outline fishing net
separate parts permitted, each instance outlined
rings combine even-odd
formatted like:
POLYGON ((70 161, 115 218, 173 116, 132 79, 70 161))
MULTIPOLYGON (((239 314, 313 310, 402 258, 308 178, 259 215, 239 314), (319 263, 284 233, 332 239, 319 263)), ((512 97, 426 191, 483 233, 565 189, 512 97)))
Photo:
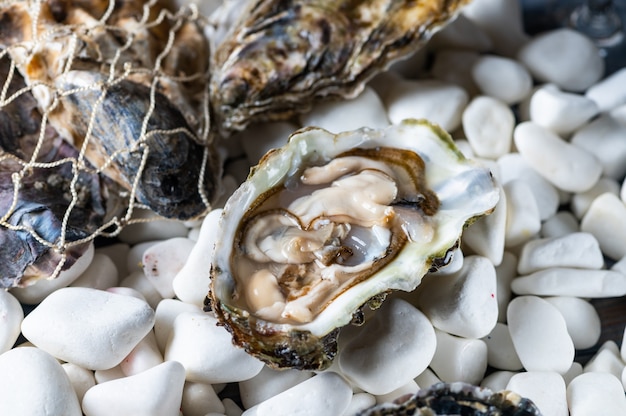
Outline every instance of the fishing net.
POLYGON ((211 145, 208 91, 208 47, 203 31, 203 18, 194 6, 174 7, 163 1, 50 0, 46 1, 3 1, 0 6, 0 287, 24 286, 40 278, 53 278, 73 264, 87 249, 96 236, 115 236, 128 224, 144 220, 133 215, 137 208, 149 209, 161 217, 180 219, 196 218, 206 213, 215 194, 219 163, 211 145))

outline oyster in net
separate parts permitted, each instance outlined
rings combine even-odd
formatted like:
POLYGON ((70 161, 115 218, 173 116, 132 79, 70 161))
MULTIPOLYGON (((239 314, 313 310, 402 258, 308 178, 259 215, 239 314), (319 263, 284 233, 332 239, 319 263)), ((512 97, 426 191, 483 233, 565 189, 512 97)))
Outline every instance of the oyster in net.
POLYGON ((232 334, 234 342, 272 366, 322 370, 329 366, 335 354, 337 329, 350 322, 364 304, 391 290, 411 291, 419 285, 423 275, 455 246, 465 225, 471 220, 492 210, 498 199, 498 191, 489 170, 462 157, 447 133, 425 121, 408 120, 382 130, 363 129, 335 135, 318 128, 305 128, 293 134, 286 146, 268 153, 252 171, 246 182, 231 196, 225 207, 218 232, 221 237, 215 248, 211 272, 212 282, 208 300, 220 320, 232 334))

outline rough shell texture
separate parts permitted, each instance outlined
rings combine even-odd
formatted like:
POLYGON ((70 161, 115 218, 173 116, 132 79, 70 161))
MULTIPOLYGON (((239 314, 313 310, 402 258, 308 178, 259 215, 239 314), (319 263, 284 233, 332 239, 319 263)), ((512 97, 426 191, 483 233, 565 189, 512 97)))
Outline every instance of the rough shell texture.
MULTIPOLYGON (((390 290, 413 291, 421 281, 422 276, 456 245, 463 228, 471 219, 492 211, 498 199, 498 191, 488 169, 466 159, 458 151, 447 133, 425 121, 408 120, 399 125, 380 130, 365 129, 334 135, 322 129, 307 128, 293 134, 285 147, 269 152, 254 169, 248 179, 231 197, 225 207, 218 232, 221 237, 215 248, 212 266, 212 283, 209 300, 219 319, 233 335, 233 341, 272 366, 317 369, 328 368, 335 354, 337 329, 348 324, 363 305, 390 290), (290 253, 301 255, 313 238, 291 239, 277 249, 261 249, 271 256, 274 250, 287 257, 284 267, 268 261, 250 262, 249 258, 254 248, 247 243, 248 230, 255 229, 257 217, 274 213, 277 208, 264 208, 263 202, 288 197, 309 167, 331 168, 347 154, 351 156, 357 153, 369 154, 362 176, 346 174, 327 186, 334 199, 321 200, 322 213, 308 225, 304 220, 311 212, 296 214, 301 204, 295 202, 288 207, 283 218, 298 216, 301 225, 291 228, 279 227, 259 239, 260 245, 311 230, 316 220, 323 225, 333 224, 363 231, 356 239, 369 241, 364 254, 350 258, 359 249, 347 241, 350 237, 331 235, 320 252, 320 259, 294 260, 290 253), (409 174, 421 179, 401 179, 395 183, 414 183, 403 196, 372 204, 380 187, 364 185, 361 190, 336 188, 337 183, 347 178, 346 183, 378 175, 369 164, 381 162, 383 171, 391 165, 386 157, 394 149, 405 152, 400 159, 404 163, 412 155, 421 161, 421 168, 410 164, 409 174), (383 220, 376 225, 356 227, 357 207, 372 206, 374 211, 382 213, 383 220), (277 289, 263 298, 268 308, 254 308, 251 302, 273 285, 277 289), (336 254, 324 264, 325 248, 336 254), (256 287, 254 282, 260 274, 264 283, 256 287), (330 206, 339 207, 340 212, 333 214, 330 206), (287 271, 283 274, 271 275, 277 269, 287 271), (355 195, 364 195, 364 199, 354 200, 355 195), (308 275, 311 269, 319 271, 308 275)), ((310 201, 325 193, 310 193, 310 201)))
POLYGON ((421 416, 450 415, 493 416, 541 416, 540 411, 531 400, 524 398, 510 391, 503 391, 495 393, 488 389, 471 385, 464 383, 458 382, 449 384, 441 383, 436 384, 427 389, 423 389, 412 396, 399 398, 392 403, 379 404, 369 409, 360 412, 358 416, 381 416, 385 415, 402 416, 406 415, 421 416))
POLYGON ((216 50, 212 58, 211 100, 218 123, 224 130, 241 129, 252 121, 281 119, 309 109, 315 100, 324 97, 353 97, 361 91, 366 81, 387 67, 390 63, 415 51, 439 28, 453 17, 455 13, 467 0, 291 0, 285 1, 267 0, 225 1, 223 8, 215 12, 214 19, 218 22, 234 15, 238 17, 226 35, 216 35, 216 50))

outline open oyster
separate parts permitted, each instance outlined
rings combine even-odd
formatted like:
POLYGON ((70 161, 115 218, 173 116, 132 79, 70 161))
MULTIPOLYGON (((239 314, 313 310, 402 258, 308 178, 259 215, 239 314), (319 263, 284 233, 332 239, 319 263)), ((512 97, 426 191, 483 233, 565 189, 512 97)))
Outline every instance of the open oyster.
POLYGON ((425 121, 408 120, 382 130, 363 129, 336 135, 318 128, 306 128, 294 133, 284 147, 268 153, 252 171, 246 182, 231 196, 224 209, 212 265, 212 284, 208 299, 218 318, 232 334, 234 342, 273 367, 291 367, 303 369, 322 369, 329 366, 336 352, 336 335, 339 328, 349 323, 364 304, 389 290, 411 291, 417 287, 426 272, 441 261, 458 240, 463 228, 469 220, 491 211, 497 202, 499 193, 488 169, 464 158, 445 131, 425 121))

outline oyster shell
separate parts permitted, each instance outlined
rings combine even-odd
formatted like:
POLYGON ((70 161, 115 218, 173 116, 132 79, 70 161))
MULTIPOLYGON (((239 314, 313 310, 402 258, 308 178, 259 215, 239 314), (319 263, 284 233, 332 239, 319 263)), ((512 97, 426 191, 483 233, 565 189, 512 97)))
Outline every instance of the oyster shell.
POLYGON ((226 1, 212 16, 216 26, 213 40, 216 44, 211 63, 211 100, 214 116, 222 130, 242 129, 250 122, 283 119, 310 109, 315 100, 324 97, 348 98, 356 96, 363 88, 366 81, 395 61, 417 50, 432 34, 453 17, 463 4, 470 0, 291 0, 287 1, 265 0, 226 1), (234 23, 221 23, 230 20, 234 23))
POLYGON ((318 128, 306 128, 294 133, 285 147, 269 152, 252 171, 247 180, 227 201, 218 232, 221 237, 215 248, 211 270, 212 282, 208 299, 218 318, 232 334, 234 342, 273 367, 291 367, 303 369, 322 369, 329 366, 335 354, 337 329, 348 324, 367 301, 379 302, 381 294, 391 290, 413 291, 419 284, 424 274, 441 263, 450 248, 456 245, 464 226, 471 220, 494 209, 499 193, 489 170, 463 157, 447 133, 426 121, 408 120, 382 130, 363 129, 335 135, 318 128))

